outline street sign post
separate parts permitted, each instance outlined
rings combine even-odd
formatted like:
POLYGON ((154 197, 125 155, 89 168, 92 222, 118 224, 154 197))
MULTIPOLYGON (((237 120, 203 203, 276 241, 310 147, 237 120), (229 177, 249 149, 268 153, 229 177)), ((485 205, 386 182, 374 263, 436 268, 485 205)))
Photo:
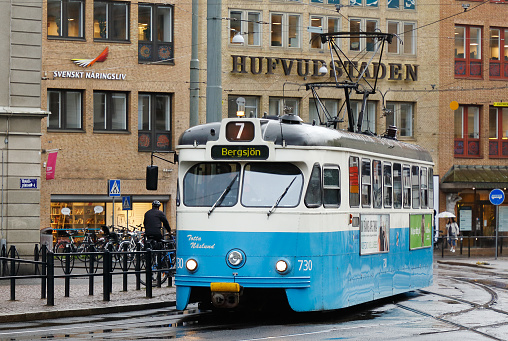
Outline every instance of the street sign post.
POLYGON ((505 196, 503 190, 499 189, 494 189, 490 192, 489 197, 489 199, 492 204, 495 205, 496 209, 496 225, 495 246, 495 258, 497 261, 498 251, 498 243, 499 221, 499 210, 498 206, 502 204, 504 202, 505 196))

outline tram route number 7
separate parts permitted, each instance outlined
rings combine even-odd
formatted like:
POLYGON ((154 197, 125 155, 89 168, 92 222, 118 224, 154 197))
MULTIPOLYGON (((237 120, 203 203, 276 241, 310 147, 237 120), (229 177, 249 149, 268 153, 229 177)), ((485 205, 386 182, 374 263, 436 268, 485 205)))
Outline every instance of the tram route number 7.
POLYGON ((312 260, 298 260, 299 266, 299 271, 311 271, 312 269, 312 260))

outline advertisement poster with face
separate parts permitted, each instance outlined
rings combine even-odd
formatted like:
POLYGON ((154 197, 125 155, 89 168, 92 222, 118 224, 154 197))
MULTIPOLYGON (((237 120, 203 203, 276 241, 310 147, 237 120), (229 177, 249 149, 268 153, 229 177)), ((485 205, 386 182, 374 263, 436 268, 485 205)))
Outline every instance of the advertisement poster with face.
POLYGON ((410 217, 410 249, 414 249, 426 247, 430 247, 432 244, 431 236, 432 230, 432 214, 411 214, 410 217))
POLYGON ((368 215, 361 215, 360 240, 361 247, 360 250, 360 254, 363 255, 389 252, 389 240, 390 222, 389 215, 385 214, 370 214, 368 215))

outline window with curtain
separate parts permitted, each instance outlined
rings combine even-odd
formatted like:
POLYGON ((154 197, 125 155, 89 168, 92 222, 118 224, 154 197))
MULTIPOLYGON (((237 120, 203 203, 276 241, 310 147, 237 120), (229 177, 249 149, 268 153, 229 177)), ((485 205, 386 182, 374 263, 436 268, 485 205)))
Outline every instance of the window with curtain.
POLYGON ((159 5, 142 3, 144 4, 139 4, 138 11, 138 62, 143 63, 155 62, 162 63, 174 64, 173 25, 173 6, 169 5, 159 5))
POLYGON ((508 158, 508 108, 496 107, 491 106, 489 109, 489 158, 508 158))
POLYGON ((138 151, 169 151, 172 147, 172 141, 171 104, 172 98, 171 94, 159 93, 138 93, 138 151))
POLYGON ((460 105, 458 109, 454 113, 454 153, 455 157, 480 157, 480 107, 476 106, 460 105))

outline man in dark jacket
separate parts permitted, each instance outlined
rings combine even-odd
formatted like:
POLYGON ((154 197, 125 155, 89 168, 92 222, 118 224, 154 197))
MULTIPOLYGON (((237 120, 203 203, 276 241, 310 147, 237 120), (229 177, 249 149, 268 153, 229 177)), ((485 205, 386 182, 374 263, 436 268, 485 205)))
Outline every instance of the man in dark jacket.
POLYGON ((144 225, 146 238, 155 240, 160 241, 162 240, 161 228, 164 227, 170 234, 171 232, 169 223, 164 213, 158 209, 161 204, 158 200, 154 200, 152 204, 152 208, 145 213, 143 225, 144 225))

